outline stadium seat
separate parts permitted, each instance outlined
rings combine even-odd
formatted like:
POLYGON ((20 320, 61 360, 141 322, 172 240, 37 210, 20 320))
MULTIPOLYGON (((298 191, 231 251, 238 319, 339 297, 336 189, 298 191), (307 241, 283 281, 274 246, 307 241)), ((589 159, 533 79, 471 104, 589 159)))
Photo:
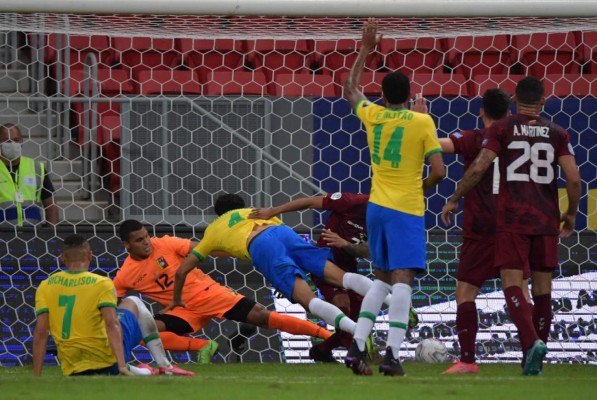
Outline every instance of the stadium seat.
POLYGON ((330 75, 325 75, 309 74, 281 74, 277 75, 272 94, 276 96, 290 97, 292 96, 301 97, 305 96, 324 97, 333 97, 338 95, 339 89, 330 75))
POLYGON ((88 53, 92 53, 96 55, 98 63, 109 66, 114 62, 114 53, 110 46, 110 42, 108 36, 83 36, 71 35, 69 36, 70 56, 70 69, 80 69, 84 67, 86 57, 88 53))
POLYGON ((447 39, 446 45, 448 50, 446 63, 457 72, 462 73, 468 79, 475 75, 496 73, 501 74, 508 72, 511 64, 510 38, 508 35, 497 35, 493 36, 462 36, 447 39))
POLYGON ((455 72, 451 73, 446 73, 436 72, 432 73, 422 72, 415 72, 411 78, 411 96, 414 97, 417 93, 422 93, 424 97, 469 97, 469 91, 465 79, 463 75, 455 72))
POLYGON ((160 69, 141 70, 134 78, 135 84, 138 84, 139 88, 138 93, 144 95, 162 94, 163 95, 175 95, 190 94, 197 95, 201 94, 201 85, 199 82, 197 74, 192 70, 160 69))
POLYGON ((244 61, 245 48, 244 41, 233 39, 177 39, 177 47, 182 55, 184 66, 193 69, 198 69, 203 76, 202 77, 206 76, 210 71, 235 70, 243 67, 244 61))
MULTIPOLYGON (((340 84, 339 79, 344 73, 349 72, 357 57, 361 42, 353 39, 340 39, 338 40, 319 40, 315 41, 312 62, 316 69, 316 72, 328 75, 332 75, 335 81, 340 84)), ((368 56, 366 61, 365 70, 374 71, 379 69, 381 65, 381 57, 378 52, 374 52, 368 56)))
POLYGON ((303 39, 293 40, 256 39, 258 40, 247 40, 246 45, 247 55, 245 64, 255 69, 262 69, 268 80, 273 80, 278 74, 298 73, 309 72, 310 68, 310 60, 309 56, 312 52, 313 46, 313 42, 303 39))
POLYGON ((523 75, 511 74, 507 74, 476 75, 469 82, 469 91, 470 97, 482 97, 485 91, 489 89, 499 88, 512 95, 515 93, 515 88, 519 80, 525 76, 523 75))
POLYGON ((214 71, 209 73, 203 88, 204 90, 204 95, 210 96, 227 95, 268 95, 268 83, 264 74, 259 71, 252 71, 236 70, 234 71, 214 71))
MULTIPOLYGON (((381 84, 383 79, 387 74, 386 72, 368 71, 363 71, 361 76, 360 89, 363 94, 368 97, 380 97, 382 93, 382 88, 381 84)), ((349 72, 344 72, 341 77, 336 83, 338 84, 340 93, 338 94, 342 95, 342 90, 343 84, 346 80, 348 76, 349 72)))
POLYGON ((122 68, 129 71, 131 77, 137 74, 139 70, 149 69, 175 67, 181 65, 181 61, 180 52, 176 49, 174 39, 161 39, 146 37, 114 37, 111 42, 122 68))
POLYGON ((572 96, 581 97, 592 96, 597 97, 597 74, 568 74, 564 75, 556 74, 552 75, 548 74, 543 81, 544 88, 546 97, 567 97, 572 96))
POLYGON ((383 60, 383 65, 390 71, 399 71, 409 75, 415 72, 431 72, 443 69, 444 55, 444 46, 441 39, 426 37, 414 39, 382 39, 379 46, 383 60))
MULTIPOLYGON (((117 68, 98 68, 97 73, 97 79, 94 83, 98 84, 99 94, 106 96, 115 96, 132 93, 134 92, 134 88, 129 78, 129 74, 124 70, 117 68)), ((69 83, 71 84, 67 93, 71 96, 79 96, 84 94, 85 71, 83 69, 71 71, 69 83)))
POLYGON ((577 56, 577 60, 582 68, 581 73, 597 74, 597 31, 585 31, 583 32, 575 32, 575 36, 579 45, 577 56))
POLYGON ((555 33, 537 33, 512 36, 512 45, 514 54, 514 60, 517 60, 521 68, 520 74, 531 75, 542 78, 548 74, 553 74, 580 73, 580 66, 576 59, 575 55, 577 46, 573 32, 565 32, 555 33))

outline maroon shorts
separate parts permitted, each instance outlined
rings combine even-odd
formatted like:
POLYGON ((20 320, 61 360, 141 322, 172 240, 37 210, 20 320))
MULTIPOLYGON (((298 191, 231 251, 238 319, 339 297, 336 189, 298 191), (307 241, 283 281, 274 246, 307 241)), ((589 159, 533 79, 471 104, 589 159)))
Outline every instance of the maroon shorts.
POLYGON ((358 317, 362 303, 363 297, 353 291, 340 288, 330 285, 317 278, 312 276, 313 281, 317 287, 321 294, 327 302, 333 303, 334 297, 340 294, 345 294, 349 296, 350 302, 350 315, 347 316, 355 321, 358 317))
POLYGON ((495 259, 495 266, 501 269, 515 269, 522 270, 528 277, 529 271, 546 272, 552 271, 558 267, 558 235, 528 235, 509 232, 499 232, 496 234, 495 259))
POLYGON ((464 238, 460 253, 460 258, 457 273, 457 280, 468 283, 477 287, 481 287, 486 280, 497 278, 499 277, 499 270, 496 269, 494 264, 495 254, 495 245, 492 241, 464 238))

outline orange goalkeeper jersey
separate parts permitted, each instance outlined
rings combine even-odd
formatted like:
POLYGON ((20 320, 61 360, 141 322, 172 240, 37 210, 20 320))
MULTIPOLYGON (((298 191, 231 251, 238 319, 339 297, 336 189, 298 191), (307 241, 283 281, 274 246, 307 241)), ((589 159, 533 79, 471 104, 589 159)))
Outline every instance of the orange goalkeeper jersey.
MULTIPOLYGON (((167 235, 159 238, 154 237, 150 239, 153 250, 147 259, 139 261, 135 260, 128 256, 120 269, 117 273, 114 282, 118 297, 123 297, 129 291, 136 291, 165 306, 171 303, 173 296, 173 285, 176 272, 190 251, 191 240, 172 237, 167 235)), ((199 269, 195 269, 189 273, 185 282, 182 299, 187 306, 192 306, 200 299, 200 293, 210 286, 217 284, 214 280, 199 269)))

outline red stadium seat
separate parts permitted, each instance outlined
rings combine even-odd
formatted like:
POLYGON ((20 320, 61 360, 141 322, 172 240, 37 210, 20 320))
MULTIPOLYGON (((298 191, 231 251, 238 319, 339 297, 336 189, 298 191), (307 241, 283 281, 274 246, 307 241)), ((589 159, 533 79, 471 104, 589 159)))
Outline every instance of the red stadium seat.
POLYGON ((292 96, 301 97, 305 96, 324 97, 333 97, 338 95, 339 89, 333 80, 331 76, 327 75, 307 74, 278 74, 274 84, 273 95, 290 97, 292 96))
POLYGON ((235 70, 243 67, 245 50, 244 47, 244 41, 233 39, 177 39, 177 47, 181 53, 183 58, 183 64, 189 68, 194 69, 199 68, 205 77, 209 71, 235 70))
POLYGON ((426 97, 430 96, 453 97, 465 97, 469 96, 469 90, 463 75, 455 72, 453 73, 445 73, 437 72, 433 73, 419 72, 415 72, 411 78, 411 95, 413 98, 416 94, 421 93, 426 97))
POLYGON ((577 57, 578 62, 581 64, 582 68, 581 72, 593 74, 597 74, 597 31, 587 31, 583 32, 576 32, 575 36, 579 45, 577 57))
POLYGON ((117 54, 122 68, 131 72, 131 77, 141 70, 154 68, 161 69, 178 66, 181 64, 180 52, 176 49, 174 39, 161 39, 146 37, 130 37, 126 38, 120 37, 112 38, 112 45, 117 54))
POLYGON ((481 74, 491 74, 495 73, 502 74, 508 72, 511 64, 510 37, 507 35, 497 35, 493 36, 463 36, 447 39, 448 59, 446 63, 469 79, 473 76, 481 74))
MULTIPOLYGON (((333 76, 335 81, 339 84, 338 80, 344 73, 349 71, 357 58, 360 45, 359 41, 352 39, 340 39, 338 40, 316 40, 314 46, 314 54, 312 58, 314 64, 318 66, 316 73, 321 73, 333 76)), ((381 66, 381 57, 379 53, 375 52, 368 56, 365 66, 365 70, 373 71, 378 70, 381 66)))
MULTIPOLYGON (((361 76, 360 89, 363 94, 368 97, 372 97, 375 96, 380 97, 382 93, 382 88, 381 84, 383 79, 387 74, 386 72, 363 71, 361 76)), ((348 76, 349 72, 345 72, 341 75, 341 79, 337 83, 341 82, 344 83, 348 76)), ((341 85, 340 88, 340 92, 343 90, 341 85)))
MULTIPOLYGON (((92 82, 98 85, 99 89, 99 94, 106 96, 116 96, 124 94, 133 93, 134 89, 133 85, 129 79, 129 76, 127 72, 118 68, 99 68, 98 71, 97 80, 92 82)), ((71 96, 79 96, 84 94, 85 70, 72 70, 70 76, 70 87, 68 93, 71 96)))
POLYGON ((563 97, 574 96, 578 97, 597 96, 597 74, 570 74, 562 75, 558 74, 550 75, 548 74, 543 81, 544 88, 546 97, 563 97))
POLYGON ((171 94, 179 95, 184 94, 193 94, 197 95, 201 94, 201 85, 195 72, 191 70, 162 69, 154 69, 152 70, 145 70, 139 71, 134 80, 139 86, 138 93, 143 95, 162 94, 164 95, 171 94))
POLYGON ((311 62, 309 56, 312 52, 313 46, 312 42, 304 39, 292 40, 256 39, 246 41, 247 51, 246 65, 250 66, 255 69, 262 69, 268 79, 271 80, 276 76, 280 74, 297 73, 309 72, 311 62))
POLYGON ((265 75, 259 71, 249 71, 237 70, 235 71, 214 71, 208 74, 204 87, 204 95, 212 96, 225 95, 268 95, 267 83, 265 75))
POLYGON ((414 39, 382 39, 379 47, 384 60, 384 66, 391 71, 399 71, 408 75, 414 72, 432 72, 442 69, 444 60, 444 47, 441 39, 426 37, 414 39))
POLYGON ((508 74, 493 74, 489 75, 475 75, 472 80, 469 81, 469 93, 471 97, 482 97, 486 90, 490 89, 499 88, 512 95, 515 93, 515 89, 517 84, 520 79, 524 78, 524 75, 508 74))
POLYGON ((521 35, 516 35, 512 37, 512 44, 513 50, 516 54, 515 58, 520 64, 522 68, 521 73, 527 75, 532 75, 539 78, 543 78, 547 74, 553 74, 580 73, 580 68, 579 63, 575 60, 576 44, 576 40, 572 32, 562 32, 560 33, 537 33, 521 35))

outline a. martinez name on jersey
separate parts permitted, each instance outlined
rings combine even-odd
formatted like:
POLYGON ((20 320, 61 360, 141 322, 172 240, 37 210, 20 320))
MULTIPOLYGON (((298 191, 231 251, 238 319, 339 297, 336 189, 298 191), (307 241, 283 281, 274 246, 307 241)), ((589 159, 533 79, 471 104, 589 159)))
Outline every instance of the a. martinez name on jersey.
POLYGON ((513 130, 513 136, 541 137, 549 138, 549 132, 550 128, 545 126, 534 126, 522 125, 518 126, 514 125, 513 130))

